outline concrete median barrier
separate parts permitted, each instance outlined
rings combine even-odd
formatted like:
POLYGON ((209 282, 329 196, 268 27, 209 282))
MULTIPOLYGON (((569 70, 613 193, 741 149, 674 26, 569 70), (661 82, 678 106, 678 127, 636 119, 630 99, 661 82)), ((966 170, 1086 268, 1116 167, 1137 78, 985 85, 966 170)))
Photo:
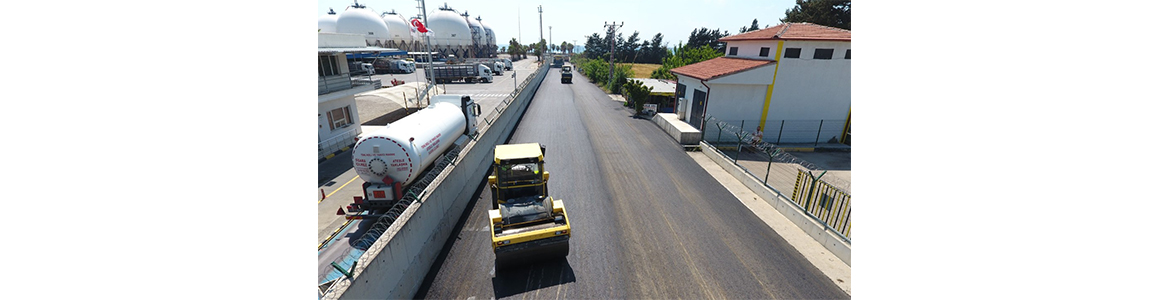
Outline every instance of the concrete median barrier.
POLYGON ((478 138, 463 148, 457 160, 446 168, 424 192, 420 200, 410 205, 388 231, 380 237, 359 259, 353 273, 353 279, 342 278, 320 298, 325 299, 397 299, 413 297, 438 255, 461 215, 461 211, 478 190, 478 185, 485 177, 492 161, 492 152, 495 145, 505 142, 517 125, 521 116, 528 106, 548 71, 546 64, 500 114, 496 121, 481 132, 478 138))

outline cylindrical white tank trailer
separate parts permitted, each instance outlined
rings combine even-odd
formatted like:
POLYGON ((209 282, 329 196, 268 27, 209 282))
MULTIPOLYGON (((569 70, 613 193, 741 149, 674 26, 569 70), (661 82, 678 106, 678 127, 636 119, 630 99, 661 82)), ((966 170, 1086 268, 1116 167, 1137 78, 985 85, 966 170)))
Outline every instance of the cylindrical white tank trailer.
POLYGON ((373 132, 364 134, 353 148, 353 163, 356 173, 366 182, 363 186, 365 197, 349 206, 350 212, 389 206, 401 198, 404 189, 422 174, 423 170, 444 154, 463 135, 475 132, 475 119, 480 109, 467 95, 437 95, 432 98, 432 104, 425 108, 373 132))

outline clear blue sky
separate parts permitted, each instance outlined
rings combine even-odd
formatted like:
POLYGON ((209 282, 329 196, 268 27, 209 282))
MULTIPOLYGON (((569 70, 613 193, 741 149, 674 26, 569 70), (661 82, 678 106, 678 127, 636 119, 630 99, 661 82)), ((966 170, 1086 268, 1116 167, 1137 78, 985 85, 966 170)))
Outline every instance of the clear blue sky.
MULTIPOLYGON (((455 0, 451 1, 426 1, 428 15, 445 3, 460 12, 468 11, 472 17, 478 16, 491 25, 496 33, 498 44, 506 44, 510 39, 518 37, 525 44, 537 42, 541 33, 537 30, 539 23, 538 5, 543 7, 543 33, 548 40, 550 25, 555 43, 577 41, 576 45, 584 45, 587 36, 593 33, 603 34, 605 22, 625 22, 619 32, 626 38, 637 30, 641 40, 650 40, 655 33, 662 33, 665 41, 672 45, 686 40, 693 29, 704 27, 712 29, 717 28, 736 35, 740 27, 749 26, 753 18, 758 19, 761 27, 778 24, 786 9, 796 6, 794 0, 750 1, 722 0, 638 1, 599 0, 595 1, 489 1, 455 0)), ((384 1, 358 1, 361 5, 379 12, 394 10, 406 16, 418 15, 417 1, 404 0, 384 1)), ((340 14, 348 6, 353 4, 353 0, 319 0, 317 14, 313 16, 305 16, 305 21, 312 22, 332 8, 340 14)))

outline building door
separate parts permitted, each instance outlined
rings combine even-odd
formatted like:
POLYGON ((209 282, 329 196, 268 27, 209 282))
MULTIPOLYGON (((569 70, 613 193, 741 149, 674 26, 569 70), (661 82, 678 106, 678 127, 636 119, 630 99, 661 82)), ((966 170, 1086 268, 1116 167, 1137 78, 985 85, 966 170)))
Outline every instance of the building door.
POLYGON ((693 97, 692 104, 691 112, 688 121, 695 129, 703 130, 702 125, 703 121, 706 102, 706 93, 703 91, 695 90, 693 97))

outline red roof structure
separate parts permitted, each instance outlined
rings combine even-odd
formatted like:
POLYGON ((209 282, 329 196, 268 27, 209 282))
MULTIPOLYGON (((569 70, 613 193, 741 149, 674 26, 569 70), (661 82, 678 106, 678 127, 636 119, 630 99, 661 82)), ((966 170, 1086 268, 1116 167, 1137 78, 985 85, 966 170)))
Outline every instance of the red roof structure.
POLYGON ((762 60, 728 57, 718 57, 713 59, 676 68, 670 70, 671 72, 705 81, 714 78, 728 75, 767 65, 776 63, 775 61, 769 60, 762 60))
POLYGON ((784 23, 779 25, 731 36, 725 37, 717 40, 721 42, 752 40, 802 40, 825 41, 851 41, 851 31, 843 29, 830 27, 809 23, 784 23))

